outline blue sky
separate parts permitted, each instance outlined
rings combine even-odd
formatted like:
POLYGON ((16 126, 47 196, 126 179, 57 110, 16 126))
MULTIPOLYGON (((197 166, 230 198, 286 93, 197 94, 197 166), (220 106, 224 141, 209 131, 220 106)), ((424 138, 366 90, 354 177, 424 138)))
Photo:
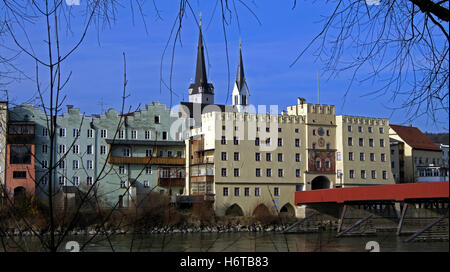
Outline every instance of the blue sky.
MULTIPOLYGON (((236 0, 240 23, 240 31, 234 17, 227 29, 230 69, 230 82, 228 78, 224 38, 218 8, 210 23, 215 1, 190 1, 196 14, 203 12, 203 32, 208 54, 208 78, 215 85, 216 103, 226 104, 228 83, 230 96, 237 68, 239 44, 239 39, 242 38, 243 57, 246 76, 251 95, 250 100, 252 104, 279 105, 279 110, 295 104, 297 97, 305 97, 307 101, 317 103, 317 74, 323 66, 309 52, 294 67, 289 67, 298 54, 321 29, 321 16, 331 13, 330 6, 320 2, 297 1, 297 7, 292 11, 292 1, 246 1, 259 18, 261 24, 236 0)), ((123 73, 122 52, 126 52, 128 87, 127 107, 135 107, 156 101, 170 105, 169 94, 165 88, 160 94, 160 66, 162 53, 178 8, 178 1, 155 0, 163 20, 157 20, 151 1, 147 1, 144 10, 148 33, 135 9, 134 23, 128 7, 118 8, 117 19, 115 23, 98 31, 94 28, 90 29, 86 38, 79 49, 64 63, 63 70, 66 75, 73 72, 64 92, 67 103, 73 105, 89 115, 101 111, 100 102, 106 103, 105 107, 121 108, 123 73)), ((406 110, 393 111, 388 108, 399 106, 399 100, 392 103, 390 95, 378 96, 363 96, 378 87, 376 83, 354 84, 344 104, 343 100, 350 78, 350 73, 341 73, 338 78, 328 79, 321 75, 320 82, 320 103, 336 105, 336 114, 389 118, 391 123, 406 125, 406 110)), ((182 45, 176 45, 172 81, 174 91, 173 104, 188 100, 187 89, 195 71, 196 47, 199 32, 189 10, 183 24, 181 37, 182 45)), ((8 85, 10 99, 15 103, 35 100, 35 82, 31 80, 22 80, 8 85)), ((448 131, 448 116, 441 112, 440 123, 434 124, 425 117, 416 119, 413 124, 422 130, 433 132, 448 131)), ((29 27, 29 38, 35 46, 35 51, 44 56, 46 52, 43 43, 45 31, 44 25, 38 23, 29 27)), ((23 53, 18 60, 18 64, 32 79, 36 76, 34 62, 23 53)), ((168 83, 170 68, 170 51, 163 61, 163 78, 168 83)), ((75 28, 75 33, 64 35, 63 49, 74 42, 78 34, 75 28)), ((73 6, 74 11, 81 7, 73 6)))

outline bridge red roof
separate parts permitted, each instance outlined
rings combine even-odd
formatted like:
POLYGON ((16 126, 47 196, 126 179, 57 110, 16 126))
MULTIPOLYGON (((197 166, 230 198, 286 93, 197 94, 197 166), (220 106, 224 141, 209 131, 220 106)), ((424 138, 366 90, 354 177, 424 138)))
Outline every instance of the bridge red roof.
POLYGON ((425 183, 414 183, 389 185, 369 186, 345 188, 327 189, 304 191, 299 191, 295 192, 295 204, 298 205, 302 204, 325 203, 363 202, 378 201, 392 201, 399 202, 407 200, 420 199, 432 199, 449 198, 449 182, 429 182, 425 183))

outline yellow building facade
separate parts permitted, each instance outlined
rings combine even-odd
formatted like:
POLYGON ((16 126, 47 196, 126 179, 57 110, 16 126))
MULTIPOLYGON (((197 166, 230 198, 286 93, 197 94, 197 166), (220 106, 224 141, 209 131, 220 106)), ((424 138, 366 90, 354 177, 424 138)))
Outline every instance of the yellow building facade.
POLYGON ((393 179, 390 170, 389 143, 389 123, 387 119, 341 116, 335 116, 335 107, 331 105, 307 104, 305 99, 299 98, 296 105, 288 107, 282 114, 260 114, 233 112, 210 112, 202 114, 200 126, 191 129, 190 137, 186 142, 186 181, 185 194, 202 197, 214 201, 214 208, 217 215, 252 215, 263 206, 274 214, 285 214, 299 217, 304 215, 304 208, 295 207, 294 196, 296 191, 367 185, 393 184, 393 179), (353 137, 356 146, 347 146, 348 137, 353 137), (349 152, 354 152, 355 160, 346 160, 349 152), (354 173, 353 179, 345 176, 351 169, 354 173), (359 153, 364 153, 364 161, 359 160, 359 153), (363 138, 363 146, 358 145, 359 138, 363 138), (359 176, 363 170, 367 173, 364 177, 359 176), (349 124, 353 131, 347 131, 349 124))

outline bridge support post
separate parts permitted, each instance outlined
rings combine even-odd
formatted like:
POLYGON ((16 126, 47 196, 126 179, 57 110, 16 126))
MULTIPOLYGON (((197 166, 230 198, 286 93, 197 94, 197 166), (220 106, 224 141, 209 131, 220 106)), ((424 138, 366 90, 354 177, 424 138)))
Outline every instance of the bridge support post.
POLYGON ((337 231, 338 233, 341 232, 343 224, 344 218, 346 213, 347 207, 347 205, 344 205, 341 215, 337 231))
POLYGON ((418 236, 428 230, 441 221, 445 218, 448 217, 448 210, 447 213, 443 215, 424 228, 418 231, 403 242, 408 243, 415 239, 418 236))
POLYGON ((351 226, 349 227, 345 230, 341 232, 336 235, 336 238, 338 238, 347 233, 358 226, 364 222, 365 222, 370 219, 373 215, 374 214, 369 214, 369 215, 362 219, 361 219, 351 226))
POLYGON ((404 203, 402 211, 400 220, 397 228, 397 233, 395 234, 399 235, 401 234, 401 230, 402 230, 403 223, 406 213, 408 207, 408 203, 404 203))

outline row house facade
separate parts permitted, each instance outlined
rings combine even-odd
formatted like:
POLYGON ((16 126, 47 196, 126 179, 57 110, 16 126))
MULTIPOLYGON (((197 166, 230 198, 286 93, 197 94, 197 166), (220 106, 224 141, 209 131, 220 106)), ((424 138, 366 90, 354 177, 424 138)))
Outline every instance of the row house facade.
POLYGON ((173 195, 181 194, 184 187, 184 143, 181 139, 181 128, 176 132, 170 127, 178 118, 170 113, 170 110, 158 102, 154 102, 143 109, 123 115, 111 108, 104 114, 87 116, 71 106, 67 106, 67 112, 57 117, 53 148, 50 144, 50 133, 46 115, 41 109, 28 104, 17 106, 8 111, 8 127, 5 172, 6 178, 4 184, 11 196, 19 189, 24 194, 35 195, 41 202, 46 203, 50 177, 53 185, 52 189, 62 201, 73 200, 85 193, 94 190, 98 202, 105 206, 115 206, 124 207, 133 205, 140 201, 140 197, 152 192, 166 192, 173 195), (54 170, 50 171, 50 152, 52 152, 54 170))

